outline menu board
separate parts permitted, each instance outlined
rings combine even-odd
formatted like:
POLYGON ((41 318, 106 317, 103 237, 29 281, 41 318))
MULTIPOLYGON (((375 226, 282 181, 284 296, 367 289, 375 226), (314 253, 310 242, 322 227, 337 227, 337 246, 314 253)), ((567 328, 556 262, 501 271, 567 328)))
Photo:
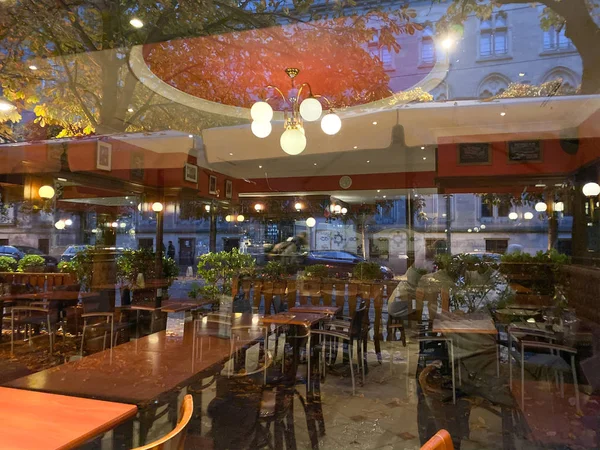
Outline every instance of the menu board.
POLYGON ((542 162, 542 150, 540 141, 534 140, 536 141, 516 141, 508 142, 508 162, 542 162))
POLYGON ((458 145, 458 165, 482 165, 491 164, 491 152, 489 143, 462 143, 458 145))

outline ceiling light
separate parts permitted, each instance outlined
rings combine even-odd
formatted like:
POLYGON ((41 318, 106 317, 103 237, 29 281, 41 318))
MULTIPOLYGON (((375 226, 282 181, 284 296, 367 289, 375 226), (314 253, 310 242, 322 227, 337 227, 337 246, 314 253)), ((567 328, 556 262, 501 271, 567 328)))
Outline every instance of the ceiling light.
POLYGON ((135 28, 141 28, 145 25, 144 24, 141 20, 137 18, 132 18, 129 23, 135 28))
POLYGON ((258 203, 254 205, 254 209, 258 212, 262 211, 264 207, 263 206, 262 204, 258 203))
POLYGON ((322 106, 319 100, 313 97, 309 97, 302 101, 300 105, 299 110, 301 117, 305 120, 309 122, 313 122, 318 120, 321 116, 322 112, 322 106))
POLYGON ((317 166, 317 163, 313 163, 314 166, 317 166))
POLYGON ((233 153, 231 152, 230 151, 229 156, 233 156, 233 153))
POLYGON ((159 212, 163 211, 163 204, 159 202, 154 202, 151 207, 154 212, 159 212))
POLYGON ((34 65, 30 65, 29 68, 30 70, 34 71, 38 70, 38 67, 34 65))
POLYGON ((126 110, 131 113, 135 110, 134 109, 130 107, 131 108, 129 108, 126 110))
POLYGON ((225 218, 226 223, 227 222, 231 222, 232 221, 232 217, 231 215, 227 215, 225 218))
POLYGON ((63 182, 67 182, 68 180, 66 178, 58 177, 57 180, 63 182))
POLYGON ((424 157, 423 156, 423 160, 426 160, 428 158, 424 157))
MULTIPOLYGON (((117 228, 118 227, 118 223, 117 222, 113 222, 109 225, 113 228, 117 228)), ((66 224, 66 221, 65 222, 66 224)))
POLYGON ((379 193, 382 191, 379 189, 376 191, 379 193))
POLYGON ((191 134, 188 135, 189 138, 193 138, 194 136, 191 134))
POLYGON ((509 212, 508 218, 511 220, 516 220, 518 218, 518 214, 515 212, 511 212, 510 214, 509 212))
POLYGON ((346 207, 344 207, 341 209, 341 213, 343 214, 347 214, 348 210, 346 207))
POLYGON ((261 122, 270 122, 273 117, 273 109, 268 103, 263 101, 260 101, 253 104, 251 108, 251 116, 254 121, 261 122))
POLYGON ((564 203, 562 202, 556 202, 554 205, 554 210, 558 212, 563 212, 564 210, 564 203))
POLYGON ((239 222, 243 222, 245 219, 246 218, 242 215, 238 215, 237 217, 237 221, 239 222))
POLYGON ((504 117, 506 114, 506 112, 501 112, 500 115, 504 117))
POLYGON ((378 123, 379 122, 375 121, 371 123, 374 125, 377 125, 378 123))
POLYGON ((298 202, 296 204, 295 202, 295 206, 294 204, 296 210, 298 211, 302 209, 303 207, 302 203, 298 202))
POLYGON ((388 196, 384 195, 383 194, 383 198, 386 198, 388 196))
POLYGON ((321 127, 324 132, 329 135, 334 135, 338 133, 342 125, 340 117, 336 113, 331 112, 325 115, 321 121, 321 127))
POLYGON ((211 208, 211 206, 207 204, 206 206, 205 204, 205 210, 206 212, 210 212, 211 208))
POLYGON ((370 163, 370 160, 367 160, 366 163, 370 163))
POLYGON ((71 226, 73 223, 72 219, 67 219, 64 221, 66 226, 71 226))
POLYGON ((541 202, 536 203, 534 207, 537 212, 545 212, 547 209, 547 205, 545 202, 539 201, 541 202))
POLYGON ((355 149, 356 149, 359 147, 357 146, 352 147, 355 149))
POLYGON ((582 189, 583 194, 588 197, 598 196, 600 193, 600 185, 594 182, 590 182, 590 183, 585 184, 582 189))
POLYGON ((12 111, 16 109, 16 106, 4 99, 0 98, 0 112, 8 112, 12 111))
POLYGON ((280 139, 280 146, 284 152, 290 155, 297 155, 301 153, 305 150, 307 142, 305 135, 300 128, 292 128, 290 127, 285 130, 280 139))
POLYGON ((55 228, 59 230, 63 230, 66 226, 66 224, 64 220, 60 220, 56 222, 54 226, 55 226, 55 228))
POLYGON ((264 167, 261 165, 258 166, 260 170, 261 169, 264 167))
POLYGON ((306 223, 307 227, 311 228, 315 226, 316 224, 316 220, 312 217, 310 217, 306 219, 306 223))
POLYGON ((525 212, 523 216, 525 220, 529 220, 533 219, 534 216, 533 213, 528 211, 529 212, 525 212))
POLYGON ((421 150, 425 150, 425 147, 423 146, 421 146, 421 150))
POLYGON ((519 73, 519 77, 524 77, 525 75, 525 73, 521 72, 519 73))

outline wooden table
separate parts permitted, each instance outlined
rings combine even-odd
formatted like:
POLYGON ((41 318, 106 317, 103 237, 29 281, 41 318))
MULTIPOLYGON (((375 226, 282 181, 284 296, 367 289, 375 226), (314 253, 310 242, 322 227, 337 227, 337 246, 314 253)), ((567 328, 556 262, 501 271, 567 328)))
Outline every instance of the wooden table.
POLYGON ((341 307, 337 306, 332 306, 310 305, 303 305, 301 306, 292 307, 290 310, 291 313, 318 313, 328 315, 330 316, 338 314, 341 310, 341 307))
POLYGON ((287 312, 266 316, 261 320, 265 324, 290 325, 309 327, 319 322, 329 318, 329 316, 323 313, 287 312))
POLYGON ((439 314, 434 320, 432 330, 435 333, 454 333, 477 334, 488 334, 497 335, 498 332, 494 323, 491 317, 482 315, 471 316, 452 314, 445 314, 439 314))
POLYGON ((136 414, 137 407, 133 405, 109 402, 9 388, 0 387, 0 448, 14 450, 70 449, 78 447, 90 439, 113 428, 136 414))
MULTIPOLYGON (((193 357, 194 344, 193 329, 193 322, 187 322, 184 336, 170 336, 164 331, 152 334, 98 353, 93 354, 77 361, 67 363, 9 382, 6 386, 39 391, 135 404, 141 407, 148 404, 179 387, 188 385, 196 379, 199 374, 225 362, 231 357, 230 339, 214 336, 203 337, 208 350, 204 351, 201 357, 193 357)), ((257 341, 263 337, 261 333, 257 333, 257 341)))
POLYGON ((98 296, 99 292, 62 291, 48 291, 50 292, 28 293, 13 295, 4 298, 7 299, 16 301, 21 300, 62 301, 76 301, 80 299, 90 298, 98 296))

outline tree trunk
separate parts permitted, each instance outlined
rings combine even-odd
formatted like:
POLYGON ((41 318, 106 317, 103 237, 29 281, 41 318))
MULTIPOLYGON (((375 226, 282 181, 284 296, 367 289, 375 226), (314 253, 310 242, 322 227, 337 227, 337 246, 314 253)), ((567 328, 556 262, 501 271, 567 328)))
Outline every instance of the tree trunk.
POLYGON ((576 18, 572 18, 567 21, 565 29, 565 34, 573 43, 577 49, 582 60, 583 68, 581 90, 581 94, 595 94, 600 92, 600 59, 598 56, 598 48, 600 48, 600 29, 593 21, 586 9, 585 14, 580 11, 573 14, 576 18))
POLYGON ((209 251, 214 253, 216 250, 217 244, 216 246, 217 238, 217 218, 216 214, 212 213, 211 213, 210 217, 209 240, 209 251))

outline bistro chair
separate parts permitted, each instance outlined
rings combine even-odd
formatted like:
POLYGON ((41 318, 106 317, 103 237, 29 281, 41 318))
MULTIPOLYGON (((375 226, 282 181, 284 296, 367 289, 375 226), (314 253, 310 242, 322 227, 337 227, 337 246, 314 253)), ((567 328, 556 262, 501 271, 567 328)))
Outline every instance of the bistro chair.
POLYGON ((134 450, 182 450, 184 449, 188 425, 192 416, 193 408, 193 400, 192 396, 188 394, 184 398, 180 411, 180 417, 179 421, 174 429, 166 435, 159 439, 149 444, 133 449, 134 450))
POLYGON ((525 367, 532 369, 542 369, 553 370, 560 386, 561 397, 564 397, 564 373, 572 372, 577 412, 581 411, 575 359, 577 352, 576 348, 555 344, 555 333, 544 331, 510 326, 508 330, 509 372, 510 387, 512 390, 512 369, 513 359, 520 364, 521 372, 521 409, 525 409, 525 367), (568 354, 570 358, 570 366, 563 357, 562 354, 568 354))
POLYGON ((25 326, 25 332, 29 331, 30 344, 33 334, 33 327, 37 327, 46 326, 49 340, 50 354, 53 350, 53 337, 54 333, 53 328, 59 320, 58 313, 58 309, 51 308, 51 302, 45 306, 12 306, 11 311, 11 355, 14 355, 14 346, 15 326, 17 331, 21 326, 25 326))
POLYGON ((330 328, 321 330, 310 330, 308 337, 308 385, 310 388, 311 356, 311 342, 312 338, 317 336, 321 338, 321 356, 324 376, 326 371, 325 352, 323 346, 323 338, 329 338, 338 339, 348 344, 349 356, 349 360, 351 372, 353 395, 355 395, 355 383, 353 357, 353 345, 355 340, 357 344, 357 352, 359 359, 358 364, 362 369, 362 381, 364 385, 365 377, 364 344, 368 336, 368 327, 365 327, 364 320, 366 309, 366 301, 362 299, 351 319, 347 320, 335 320, 329 323, 330 328))
POLYGON ((453 442, 449 433, 444 429, 440 430, 430 439, 421 447, 421 450, 454 450, 453 442))
POLYGON ((114 298, 104 292, 99 295, 91 298, 82 299, 83 313, 80 315, 83 320, 83 325, 80 349, 80 355, 83 356, 84 342, 86 335, 86 330, 90 330, 104 334, 103 341, 103 351, 106 347, 106 338, 108 333, 110 333, 110 348, 115 346, 119 332, 128 328, 129 324, 122 322, 122 311, 119 318, 119 322, 115 323, 115 311, 114 298), (90 320, 94 323, 88 324, 90 320))

